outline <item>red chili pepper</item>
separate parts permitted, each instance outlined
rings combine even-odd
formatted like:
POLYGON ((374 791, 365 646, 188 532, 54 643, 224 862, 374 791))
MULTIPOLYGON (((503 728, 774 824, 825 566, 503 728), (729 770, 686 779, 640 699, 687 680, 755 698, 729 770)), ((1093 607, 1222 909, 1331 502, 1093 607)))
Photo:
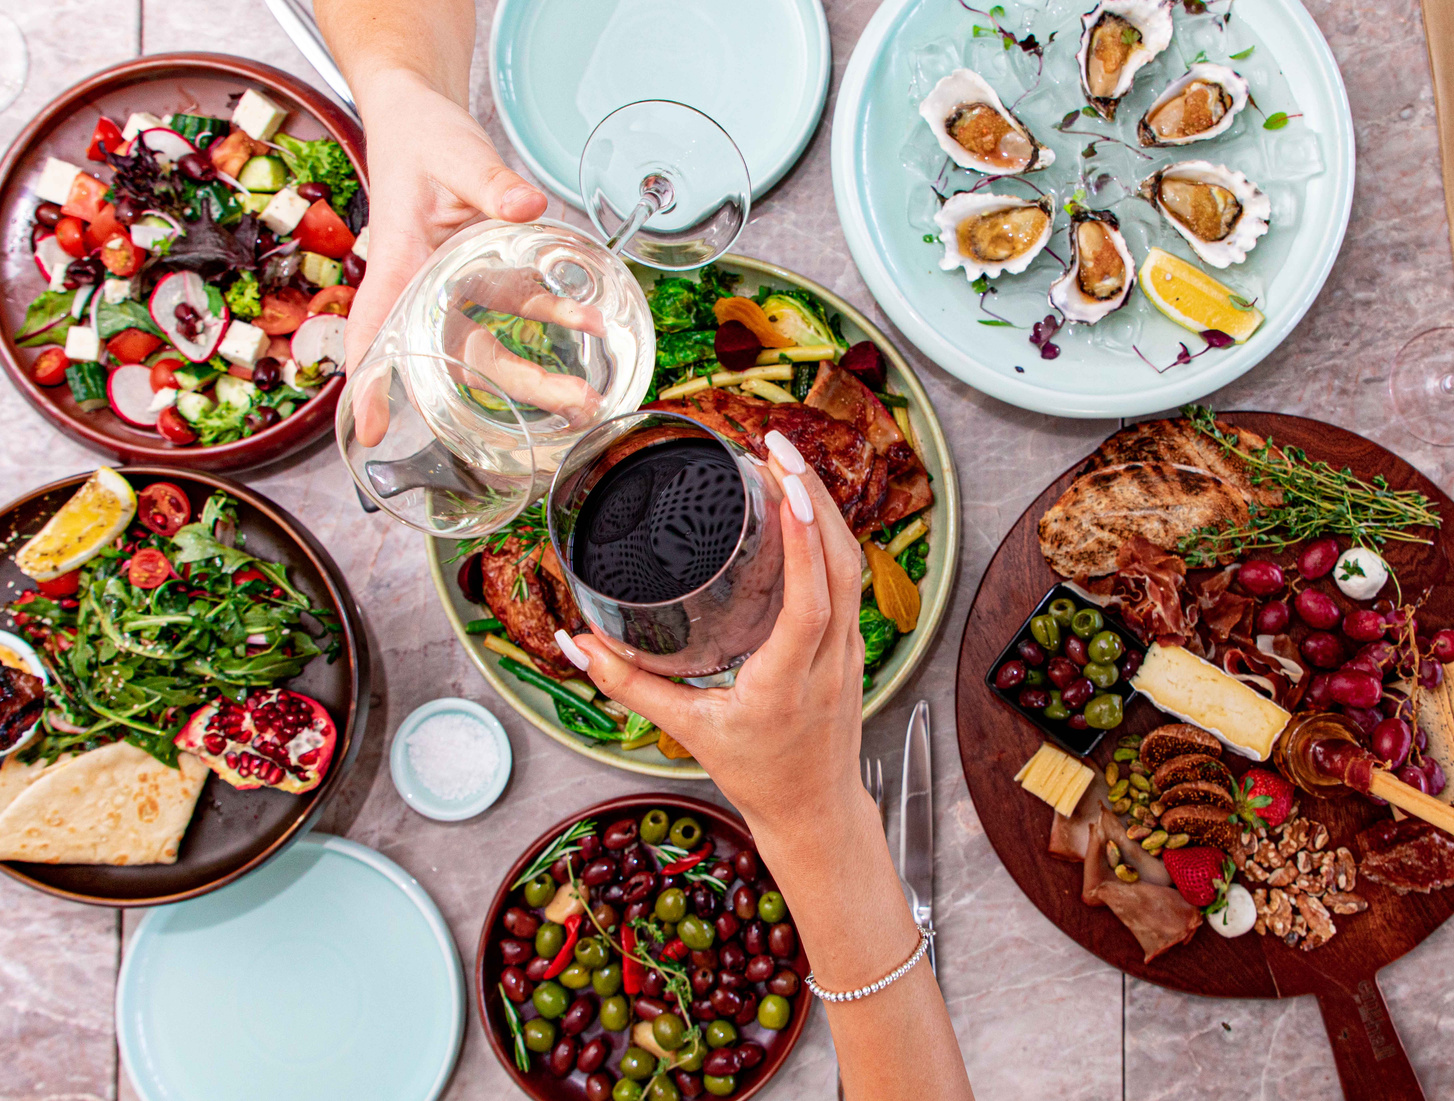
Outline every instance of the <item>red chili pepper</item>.
POLYGON ((564 971, 570 964, 573 958, 573 951, 579 936, 579 931, 584 920, 584 914, 573 914, 566 918, 564 924, 566 931, 566 938, 563 946, 554 959, 544 975, 544 979, 553 979, 564 971))
POLYGON ((633 930, 629 925, 621 930, 623 953, 623 988, 628 995, 636 995, 641 992, 645 971, 644 965, 635 955, 636 938, 633 930))
POLYGON ((674 875, 685 871, 701 863, 711 855, 713 845, 709 842, 694 852, 682 857, 662 868, 662 875, 674 875))
POLYGON ((661 950, 661 956, 674 961, 679 961, 685 958, 689 953, 689 949, 680 938, 675 937, 661 950))

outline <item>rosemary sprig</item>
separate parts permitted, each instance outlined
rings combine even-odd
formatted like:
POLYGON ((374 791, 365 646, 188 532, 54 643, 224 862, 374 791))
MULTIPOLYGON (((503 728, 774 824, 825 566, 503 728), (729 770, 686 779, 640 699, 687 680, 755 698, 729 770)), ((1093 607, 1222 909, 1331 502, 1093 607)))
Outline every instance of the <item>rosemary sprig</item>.
POLYGON ((511 884, 511 890, 519 887, 550 867, 554 862, 564 856, 569 856, 580 850, 580 845, 575 843, 595 831, 596 826, 594 820, 582 820, 572 826, 553 841, 531 864, 517 880, 511 884))
POLYGON ((511 536, 518 536, 525 549, 516 563, 526 561, 548 538, 548 524, 545 513, 546 499, 542 497, 501 528, 488 535, 459 541, 452 556, 445 561, 451 563, 462 559, 478 551, 497 555, 511 536))
POLYGON ((1255 450, 1242 447, 1236 434, 1220 429, 1210 408, 1192 405, 1181 412, 1196 429, 1217 442, 1226 454, 1235 455, 1246 465, 1252 484, 1280 487, 1284 504, 1274 507, 1251 503, 1249 520, 1245 525, 1208 526, 1197 529, 1178 541, 1177 550, 1191 567, 1211 566, 1228 557, 1239 557, 1252 550, 1277 552, 1327 534, 1344 535, 1357 545, 1372 549, 1389 541, 1428 544, 1433 541, 1408 529, 1419 527, 1440 528, 1442 519, 1431 501, 1417 490, 1393 490, 1381 474, 1368 481, 1356 477, 1347 467, 1337 471, 1324 462, 1309 459, 1300 448, 1274 445, 1271 439, 1255 450))
POLYGON ((516 1066, 522 1073, 528 1073, 531 1068, 529 1053, 525 1045, 520 1017, 504 990, 503 984, 498 984, 502 1004, 508 1027, 513 1040, 513 1055, 516 1066))

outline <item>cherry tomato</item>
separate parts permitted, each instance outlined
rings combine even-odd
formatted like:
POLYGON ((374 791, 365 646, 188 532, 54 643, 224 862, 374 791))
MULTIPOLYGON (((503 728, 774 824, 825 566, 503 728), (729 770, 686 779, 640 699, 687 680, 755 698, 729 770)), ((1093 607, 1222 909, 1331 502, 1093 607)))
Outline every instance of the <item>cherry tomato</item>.
POLYGON ((169 561, 161 551, 155 548, 143 548, 132 557, 128 570, 128 577, 132 584, 141 589, 154 589, 166 582, 172 575, 173 571, 169 561))
POLYGON ((40 386, 55 386, 64 382, 66 372, 71 364, 62 347, 52 346, 41 352, 34 365, 33 370, 34 381, 40 386))
POLYGON ((80 219, 68 216, 61 219, 55 227, 57 242, 66 253, 75 258, 80 258, 86 255, 87 250, 84 240, 85 227, 80 219))
POLYGON ((165 388, 180 389, 174 371, 182 365, 182 361, 175 358, 163 358, 151 365, 149 381, 154 393, 165 388))
POLYGON ((128 328, 119 333, 107 342, 107 351, 116 362, 122 364, 140 364, 162 345, 163 341, 154 335, 137 328, 128 328))
POLYGON ((170 538, 191 519, 191 506, 186 494, 175 484, 168 482, 154 482, 139 492, 137 516, 141 523, 154 532, 170 538))
POLYGON ((294 332, 308 316, 309 296, 302 291, 291 287, 285 287, 261 297, 261 314, 251 323, 272 337, 294 332))
POLYGON ((81 173, 74 178, 66 203, 62 207, 63 213, 79 218, 89 223, 97 218, 106 204, 105 196, 109 188, 107 184, 85 173, 81 173))
POLYGON ((272 336, 263 358, 275 358, 281 363, 291 358, 291 345, 289 339, 285 336, 272 336))
POLYGON ((331 313, 347 316, 357 292, 354 287, 340 284, 324 288, 312 297, 308 306, 309 316, 321 313, 331 313))
POLYGON ((341 259, 349 253, 355 242, 355 236, 326 200, 319 199, 311 205, 292 234, 299 242, 302 249, 336 259, 341 259))
POLYGON ((253 581, 268 581, 267 577, 255 568, 249 568, 236 572, 233 576, 234 586, 241 586, 253 581))
POLYGON ((172 405, 162 410, 158 417, 156 428, 161 437, 168 442, 177 445, 185 445, 193 443, 197 438, 197 434, 186 420, 172 405))
POLYGON ((106 159, 105 153, 117 153, 124 141, 121 131, 113 121, 103 115, 98 120, 93 132, 86 154, 87 158, 93 161, 104 163, 106 159))
POLYGON ((117 232, 110 236, 101 248, 100 257, 104 266, 114 275, 120 278, 128 278, 139 271, 146 257, 145 251, 135 246, 125 232, 117 232))
POLYGON ((128 232, 115 216, 115 208, 111 203, 104 204, 96 217, 87 225, 83 239, 88 252, 102 248, 114 234, 128 232))
POLYGON ((80 570, 76 569, 50 580, 37 582, 37 586, 42 595, 54 599, 71 596, 78 592, 80 581, 80 570))

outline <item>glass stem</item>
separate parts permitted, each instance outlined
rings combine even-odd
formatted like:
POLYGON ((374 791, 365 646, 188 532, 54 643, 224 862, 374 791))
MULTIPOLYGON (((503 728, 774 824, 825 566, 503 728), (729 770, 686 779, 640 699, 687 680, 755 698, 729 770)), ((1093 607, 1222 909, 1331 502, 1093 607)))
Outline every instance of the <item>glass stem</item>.
POLYGON ((617 255, 651 217, 672 203, 674 197, 673 188, 667 177, 653 173, 643 179, 641 185, 641 198, 628 219, 607 243, 608 250, 617 255))

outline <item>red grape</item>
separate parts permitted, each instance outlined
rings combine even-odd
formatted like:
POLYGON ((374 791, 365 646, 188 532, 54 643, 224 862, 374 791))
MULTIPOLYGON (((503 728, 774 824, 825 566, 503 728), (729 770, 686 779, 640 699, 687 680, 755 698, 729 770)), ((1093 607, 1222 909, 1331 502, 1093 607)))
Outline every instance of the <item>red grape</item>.
POLYGON ((1429 780, 1424 771, 1412 765, 1406 765, 1396 771, 1397 778, 1409 786, 1425 794, 1429 793, 1429 780))
POLYGON ((1313 676, 1304 700, 1310 709, 1317 710, 1326 710, 1332 702, 1328 692, 1331 676, 1327 673, 1320 673, 1313 676))
POLYGON ((1339 670, 1331 675, 1328 691, 1333 700, 1346 706, 1361 708, 1373 708, 1378 704, 1382 694, 1382 683, 1378 678, 1362 671, 1344 669, 1339 670))
POLYGON ((1002 690, 1008 690, 1016 687, 1024 682, 1027 672, 1026 666, 1022 662, 1013 660, 1002 665, 996 673, 994 681, 996 687, 1002 690))
POLYGON ((1254 559, 1243 564, 1237 576, 1243 587, 1255 596, 1268 596, 1280 590, 1285 583, 1282 568, 1270 560, 1254 559))
POLYGON ((1298 570, 1305 579, 1311 580, 1323 577, 1332 571, 1341 553, 1336 539, 1327 537, 1309 544, 1301 553, 1298 559, 1298 570))
POLYGON ((1342 664, 1344 652, 1342 644, 1337 636, 1325 631, 1315 631, 1308 635, 1301 644, 1301 651, 1310 664, 1318 668, 1333 669, 1342 664))
POLYGON ((1050 659, 1046 672, 1049 679, 1056 687, 1063 690, 1080 676, 1080 669, 1065 656, 1057 655, 1050 659))
POLYGON ((1371 736, 1372 732, 1385 717, 1377 709, 1352 706, 1343 706, 1343 712, 1360 730, 1366 736, 1371 736))
POLYGON ((1381 639, 1387 626, 1383 617, 1377 612, 1367 609, 1358 609, 1348 613, 1343 619, 1342 630, 1349 638, 1359 642, 1371 642, 1381 639))
POLYGON ((1286 630, 1290 621, 1290 612, 1288 606, 1285 602, 1278 601, 1269 603, 1259 609, 1256 618, 1256 628, 1259 633, 1276 635, 1286 630))
MULTIPOLYGON (((1413 739, 1415 748, 1422 754, 1427 750, 1427 736, 1426 732, 1422 726, 1415 727, 1413 739)), ((1399 716, 1401 717, 1408 721, 1408 716, 1399 716)))
POLYGON ((1425 757, 1423 764, 1423 770, 1429 782, 1428 793, 1436 797, 1441 794, 1447 785, 1444 771, 1438 761, 1431 757, 1425 757))
POLYGON ((1414 633, 1417 637, 1419 631, 1419 623, 1416 617, 1411 617, 1410 613, 1405 608, 1397 608, 1385 615, 1385 620, 1402 634, 1405 623, 1411 621, 1414 633))
POLYGON ((1421 687, 1428 689, 1437 688, 1443 681, 1443 666, 1437 661, 1430 658, 1425 658, 1420 661, 1418 680, 1421 687))
POLYGON ((1305 589, 1295 597, 1295 608, 1300 618, 1310 626, 1319 630, 1329 630, 1339 622, 1341 615, 1335 602, 1326 594, 1317 590, 1305 589))
POLYGON ((1454 661, 1454 629, 1445 628, 1435 633, 1432 640, 1433 656, 1443 663, 1454 661))
POLYGON ((1371 734, 1371 747, 1374 754, 1394 768, 1401 766, 1407 758, 1413 741, 1409 726, 1400 719, 1390 718, 1378 723, 1371 734))

